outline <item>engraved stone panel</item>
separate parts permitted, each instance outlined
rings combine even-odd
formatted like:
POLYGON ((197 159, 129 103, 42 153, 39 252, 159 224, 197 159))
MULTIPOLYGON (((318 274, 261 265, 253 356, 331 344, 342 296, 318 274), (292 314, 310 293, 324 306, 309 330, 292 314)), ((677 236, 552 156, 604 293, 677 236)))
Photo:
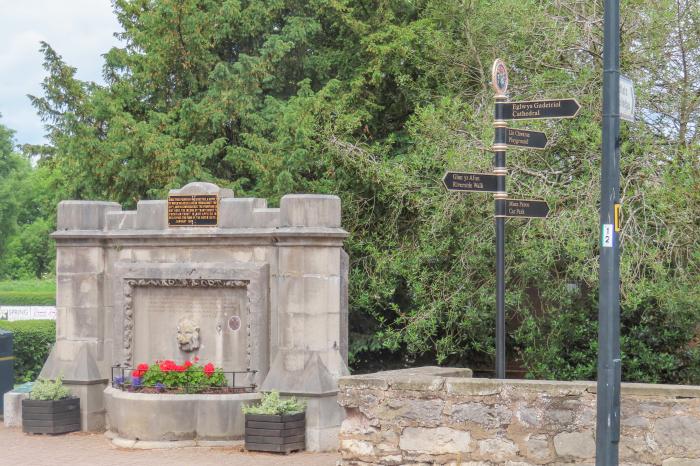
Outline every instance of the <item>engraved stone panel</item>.
POLYGON ((173 359, 180 361, 198 356, 204 362, 212 362, 228 371, 243 371, 250 367, 248 298, 245 287, 222 287, 138 286, 133 288, 133 344, 134 364, 145 362, 151 363, 156 360, 173 359), (189 327, 195 326, 199 329, 195 346, 184 341, 188 336, 183 333, 183 321, 189 327), (229 322, 235 317, 240 320, 239 331, 230 331, 229 322))

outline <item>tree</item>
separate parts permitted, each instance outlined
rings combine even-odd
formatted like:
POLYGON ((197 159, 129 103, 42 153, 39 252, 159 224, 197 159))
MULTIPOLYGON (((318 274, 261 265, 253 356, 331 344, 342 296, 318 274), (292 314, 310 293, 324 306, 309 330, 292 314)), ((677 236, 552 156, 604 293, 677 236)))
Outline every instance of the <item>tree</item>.
POLYGON ((13 136, 14 132, 0 123, 0 195, 3 201, 0 205, 0 255, 4 251, 8 237, 14 232, 18 207, 18 204, 10 183, 13 174, 22 167, 22 161, 18 155, 14 153, 14 141, 13 136))
POLYGON ((51 186, 51 172, 44 167, 32 167, 29 158, 14 152, 13 131, 0 124, 0 200, 0 275, 0 279, 13 278, 40 278, 52 272, 53 259, 55 255, 48 235, 55 227, 54 199, 58 193, 51 186))
MULTIPOLYGON (((526 126, 546 131, 552 144, 544 153, 520 152, 509 157, 509 193, 546 199, 554 210, 551 221, 509 220, 507 236, 509 347, 531 377, 590 378, 595 375, 597 282, 601 58, 600 6, 598 2, 513 0, 495 2, 350 0, 310 1, 118 0, 114 3, 124 45, 106 53, 105 86, 77 81, 74 72, 47 43, 42 47, 47 75, 43 95, 32 100, 47 125, 50 146, 37 151, 65 194, 116 200, 127 206, 193 180, 211 181, 234 189, 239 196, 254 195, 275 199, 289 191, 336 193, 343 198, 344 226, 350 231, 352 363, 357 369, 370 369, 370 359, 383 367, 424 362, 489 367, 493 356, 493 239, 491 202, 481 195, 460 196, 444 192, 439 181, 445 169, 489 171, 493 97, 488 85, 489 64, 499 55, 509 64, 513 99, 576 96, 584 107, 578 119, 562 122, 534 122, 526 126)), ((698 292, 697 157, 697 139, 690 138, 693 114, 688 105, 670 105, 664 111, 688 123, 684 134, 650 130, 650 121, 636 123, 624 129, 623 162, 625 218, 622 272, 624 376, 626 380, 698 382, 700 359, 693 338, 700 313, 698 292), (668 154, 667 147, 681 140, 682 152, 668 154)), ((650 28, 672 4, 626 1, 623 61, 652 110, 666 90, 641 78, 678 71, 648 57, 643 48, 672 43, 670 28, 650 28)), ((689 32, 699 7, 686 1, 682 27, 689 32)), ((684 95, 696 88, 697 76, 688 72, 684 95)))
POLYGON ((640 15, 631 25, 636 31, 630 48, 634 53, 630 61, 640 71, 638 80, 642 83, 641 103, 643 108, 641 115, 647 125, 651 129, 662 139, 667 139, 686 149, 697 145, 699 136, 697 123, 700 119, 700 83, 697 78, 700 73, 700 9, 697 2, 689 0, 666 0, 653 5, 649 15, 640 15))

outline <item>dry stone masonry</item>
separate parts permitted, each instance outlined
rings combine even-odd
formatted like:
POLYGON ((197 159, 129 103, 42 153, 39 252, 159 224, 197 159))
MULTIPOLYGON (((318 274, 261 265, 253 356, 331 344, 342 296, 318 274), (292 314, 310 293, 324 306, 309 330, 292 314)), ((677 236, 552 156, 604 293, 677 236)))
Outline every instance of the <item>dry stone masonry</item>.
MULTIPOLYGON (((513 466, 577 464, 592 466, 595 462, 595 383, 546 381, 473 379, 469 369, 425 367, 340 378, 339 400, 347 415, 340 432, 341 464, 345 466, 396 465, 427 465, 478 466, 501 465, 513 466)), ((640 384, 623 384, 620 454, 621 464, 629 466, 700 466, 700 387, 640 384)))

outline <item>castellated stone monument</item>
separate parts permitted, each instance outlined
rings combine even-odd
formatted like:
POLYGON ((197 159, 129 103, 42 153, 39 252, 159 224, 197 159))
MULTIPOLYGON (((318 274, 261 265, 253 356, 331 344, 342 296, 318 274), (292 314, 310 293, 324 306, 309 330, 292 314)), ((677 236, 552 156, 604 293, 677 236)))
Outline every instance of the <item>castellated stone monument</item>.
POLYGON ((114 430, 121 414, 110 411, 112 366, 131 367, 139 363, 167 359, 191 359, 195 355, 228 371, 257 370, 251 381, 261 390, 275 390, 304 399, 307 404, 307 450, 334 450, 343 413, 336 400, 338 378, 347 374, 348 328, 347 288, 348 258, 342 247, 347 234, 341 227, 340 198, 326 195, 289 195, 282 197, 279 208, 268 208, 264 199, 235 198, 233 192, 209 183, 192 183, 170 193, 168 200, 139 201, 136 211, 123 211, 117 202, 63 201, 58 206, 58 230, 53 235, 57 249, 57 341, 40 376, 61 378, 81 400, 82 429, 87 431, 114 430))

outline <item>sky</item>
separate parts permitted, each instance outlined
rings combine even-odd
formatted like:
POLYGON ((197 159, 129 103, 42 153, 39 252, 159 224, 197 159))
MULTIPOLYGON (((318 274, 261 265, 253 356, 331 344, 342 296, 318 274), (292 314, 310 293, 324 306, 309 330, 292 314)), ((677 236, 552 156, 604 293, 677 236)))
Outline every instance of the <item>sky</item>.
POLYGON ((77 68, 77 78, 102 83, 103 54, 120 42, 112 35, 121 29, 113 13, 110 0, 0 0, 0 115, 0 123, 16 131, 15 139, 18 144, 36 144, 45 142, 43 124, 30 103, 27 94, 41 95, 41 83, 46 74, 42 66, 43 58, 39 51, 40 41, 48 42, 68 65, 77 68))

